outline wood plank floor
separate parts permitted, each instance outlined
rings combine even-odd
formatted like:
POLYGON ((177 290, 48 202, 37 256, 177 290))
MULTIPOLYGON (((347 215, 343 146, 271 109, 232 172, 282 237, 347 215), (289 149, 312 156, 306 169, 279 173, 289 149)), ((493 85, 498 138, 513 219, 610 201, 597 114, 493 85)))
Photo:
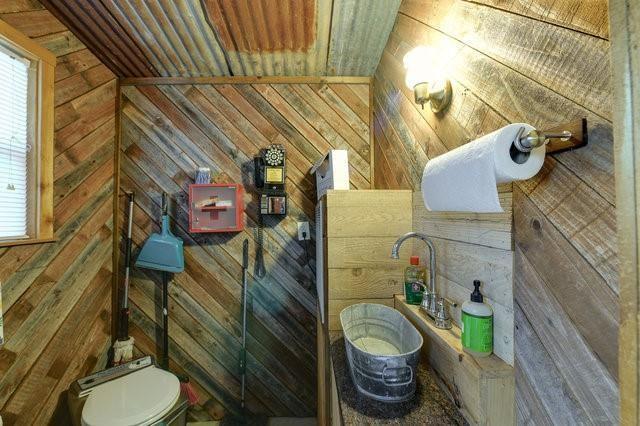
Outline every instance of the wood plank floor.
POLYGON ((0 347, 0 413, 5 424, 69 424, 65 392, 72 381, 105 366, 107 350, 111 341, 111 292, 113 205, 115 86, 114 75, 103 65, 54 17, 36 1, 27 2, 9 0, 0 5, 0 18, 51 50, 57 57, 55 83, 54 222, 56 242, 0 249, 0 283, 2 287, 6 344, 0 347))
MULTIPOLYGON (((121 189, 137 192, 133 236, 136 250, 151 232, 157 231, 161 193, 166 190, 174 201, 170 210, 175 234, 185 241, 185 272, 175 275, 170 287, 170 348, 172 365, 189 375, 201 394, 200 412, 213 419, 238 412, 240 389, 238 362, 241 327, 241 274, 242 240, 250 241, 247 406, 252 412, 273 416, 315 416, 315 324, 316 298, 313 272, 315 251, 309 244, 309 265, 305 245, 297 241, 297 220, 313 222, 315 201, 314 182, 308 172, 311 165, 329 149, 340 148, 349 150, 351 185, 353 189, 370 187, 369 84, 262 84, 122 86, 121 189), (215 182, 239 182, 245 185, 245 231, 235 234, 188 234, 188 187, 198 166, 210 166, 215 182), (258 221, 255 187, 253 183, 253 157, 270 143, 282 143, 287 151, 287 191, 290 197, 289 214, 282 220, 265 219, 264 231, 264 257, 267 275, 260 279, 254 272, 258 221)), ((159 336, 159 275, 135 269, 131 293, 133 329, 141 352, 156 353, 155 342, 159 336)), ((120 208, 122 217, 126 213, 123 198, 120 208)))

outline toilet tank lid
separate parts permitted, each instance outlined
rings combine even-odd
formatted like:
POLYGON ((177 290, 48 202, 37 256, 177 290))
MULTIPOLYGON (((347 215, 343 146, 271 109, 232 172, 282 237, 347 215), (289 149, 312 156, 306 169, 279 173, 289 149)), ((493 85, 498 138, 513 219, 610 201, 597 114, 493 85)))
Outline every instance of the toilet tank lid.
POLYGON ((87 426, 110 425, 116 426, 133 425, 143 425, 167 413, 178 399, 180 394, 180 386, 178 378, 174 375, 161 369, 152 366, 103 384, 95 388, 88 397, 82 411, 82 423, 87 426))

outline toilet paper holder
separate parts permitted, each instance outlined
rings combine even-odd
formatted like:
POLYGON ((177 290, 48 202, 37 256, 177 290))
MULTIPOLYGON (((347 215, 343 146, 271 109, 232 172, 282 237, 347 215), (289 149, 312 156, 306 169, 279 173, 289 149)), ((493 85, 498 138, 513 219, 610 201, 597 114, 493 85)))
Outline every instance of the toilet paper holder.
POLYGON ((544 131, 539 131, 534 129, 525 134, 525 128, 521 127, 513 143, 513 147, 518 151, 522 153, 528 153, 539 146, 546 145, 546 154, 561 152, 586 146, 588 142, 587 123, 586 117, 566 124, 544 131))

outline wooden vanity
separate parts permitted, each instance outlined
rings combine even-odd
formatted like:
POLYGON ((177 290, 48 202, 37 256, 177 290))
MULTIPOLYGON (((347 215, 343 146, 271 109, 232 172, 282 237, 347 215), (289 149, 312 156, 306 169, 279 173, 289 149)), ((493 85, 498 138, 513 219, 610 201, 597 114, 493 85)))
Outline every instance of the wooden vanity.
POLYGON ((423 360, 443 395, 447 396, 467 422, 474 425, 515 425, 514 368, 494 355, 483 359, 476 359, 462 351, 458 327, 448 330, 436 329, 415 306, 405 304, 403 294, 403 269, 407 265, 411 249, 400 250, 401 260, 393 260, 390 256, 391 247, 398 237, 412 229, 412 191, 365 190, 361 191, 329 191, 323 199, 325 207, 323 217, 323 292, 326 322, 322 324, 318 319, 318 425, 343 425, 340 388, 334 371, 347 371, 344 365, 332 365, 345 360, 332 359, 331 341, 336 341, 336 333, 340 331, 339 312, 354 303, 379 303, 396 308, 412 322, 424 337, 423 360))
POLYGON ((322 324, 318 314, 318 425, 339 424, 338 397, 331 365, 329 331, 341 331, 339 316, 341 310, 355 303, 369 302, 393 306, 395 294, 402 293, 402 284, 403 269, 408 262, 410 250, 404 250, 400 260, 391 259, 390 254, 391 247, 398 236, 411 230, 412 192, 407 190, 368 190, 346 191, 331 190, 321 199, 324 206, 322 220, 323 268, 322 283, 326 322, 322 324))

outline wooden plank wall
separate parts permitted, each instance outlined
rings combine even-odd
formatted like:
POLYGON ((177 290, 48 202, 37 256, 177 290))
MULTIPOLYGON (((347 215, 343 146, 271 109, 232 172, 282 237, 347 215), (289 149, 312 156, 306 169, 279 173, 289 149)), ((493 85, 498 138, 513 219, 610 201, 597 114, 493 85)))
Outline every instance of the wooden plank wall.
POLYGON ((328 191, 325 200, 326 221, 323 231, 326 255, 325 273, 325 291, 327 298, 328 331, 342 330, 340 319, 340 312, 349 306, 359 303, 376 303, 393 307, 395 294, 403 294, 403 274, 411 253, 410 243, 402 249, 398 260, 390 258, 391 249, 398 237, 410 231, 412 225, 411 206, 412 192, 405 190, 371 190, 367 191, 328 191))
POLYGON ((115 101, 116 85, 113 74, 84 47, 73 34, 36 1, 0 1, 0 18, 51 50, 58 58, 55 77, 54 222, 56 242, 0 249, 0 280, 2 287, 6 344, 0 348, 0 413, 5 424, 69 424, 65 392, 72 381, 106 365, 106 350, 110 347, 113 193, 113 164, 115 101))
MULTIPOLYGON (((172 367, 189 375, 203 398, 191 417, 216 419, 238 412, 240 387, 238 365, 241 325, 241 272, 242 242, 246 238, 250 240, 247 406, 254 413, 279 416, 315 416, 316 394, 316 301, 314 276, 307 262, 307 246, 297 241, 297 221, 302 220, 313 223, 315 200, 314 182, 308 172, 313 162, 331 148, 349 149, 352 189, 370 188, 369 87, 368 78, 360 84, 261 84, 134 85, 122 87, 121 189, 136 191, 136 208, 133 240, 137 248, 152 231, 157 231, 161 192, 167 191, 174 201, 170 210, 174 232, 185 241, 185 272, 176 275, 170 287, 170 346, 172 367), (188 234, 187 191, 197 166, 210 166, 216 182, 239 182, 245 184, 246 230, 237 234, 188 234), (287 150, 287 190, 290 202, 288 215, 281 221, 267 219, 264 231, 264 256, 267 274, 261 279, 254 272, 258 216, 253 178, 253 157, 270 143, 283 143, 287 150)), ((158 336, 159 276, 135 269, 131 291, 133 331, 140 352, 155 353, 154 339, 158 336)), ((308 246, 309 263, 313 266, 315 254, 313 243, 308 246)), ((124 215, 124 199, 120 211, 124 215)))
MULTIPOLYGON (((450 306, 449 310, 454 323, 461 328, 461 304, 468 300, 473 289, 473 280, 478 279, 483 282, 482 290, 485 300, 494 310, 494 353, 512 367, 514 363, 514 351, 513 274, 512 223, 512 197, 511 184, 499 187, 499 199, 505 213, 479 214, 444 212, 428 212, 424 206, 421 192, 417 191, 413 193, 413 230, 431 236, 436 250, 436 283, 441 294, 451 300, 457 302, 457 306, 450 306)), ((428 259, 425 253, 427 249, 423 242, 415 242, 413 248, 413 254, 421 256, 421 264, 428 265, 428 259)))
POLYGON ((537 424, 616 423, 618 419, 617 350, 618 316, 618 269, 615 216, 607 5, 606 1, 521 2, 442 0, 404 0, 375 77, 374 90, 376 188, 417 188, 425 161, 511 122, 528 122, 542 129, 583 116, 589 120, 589 147, 548 157, 542 171, 533 179, 513 185, 513 208, 515 251, 514 288, 516 395, 519 421, 537 424), (454 93, 450 110, 438 116, 412 103, 413 94, 405 87, 402 58, 411 48, 422 43, 433 47, 452 81, 454 93))

